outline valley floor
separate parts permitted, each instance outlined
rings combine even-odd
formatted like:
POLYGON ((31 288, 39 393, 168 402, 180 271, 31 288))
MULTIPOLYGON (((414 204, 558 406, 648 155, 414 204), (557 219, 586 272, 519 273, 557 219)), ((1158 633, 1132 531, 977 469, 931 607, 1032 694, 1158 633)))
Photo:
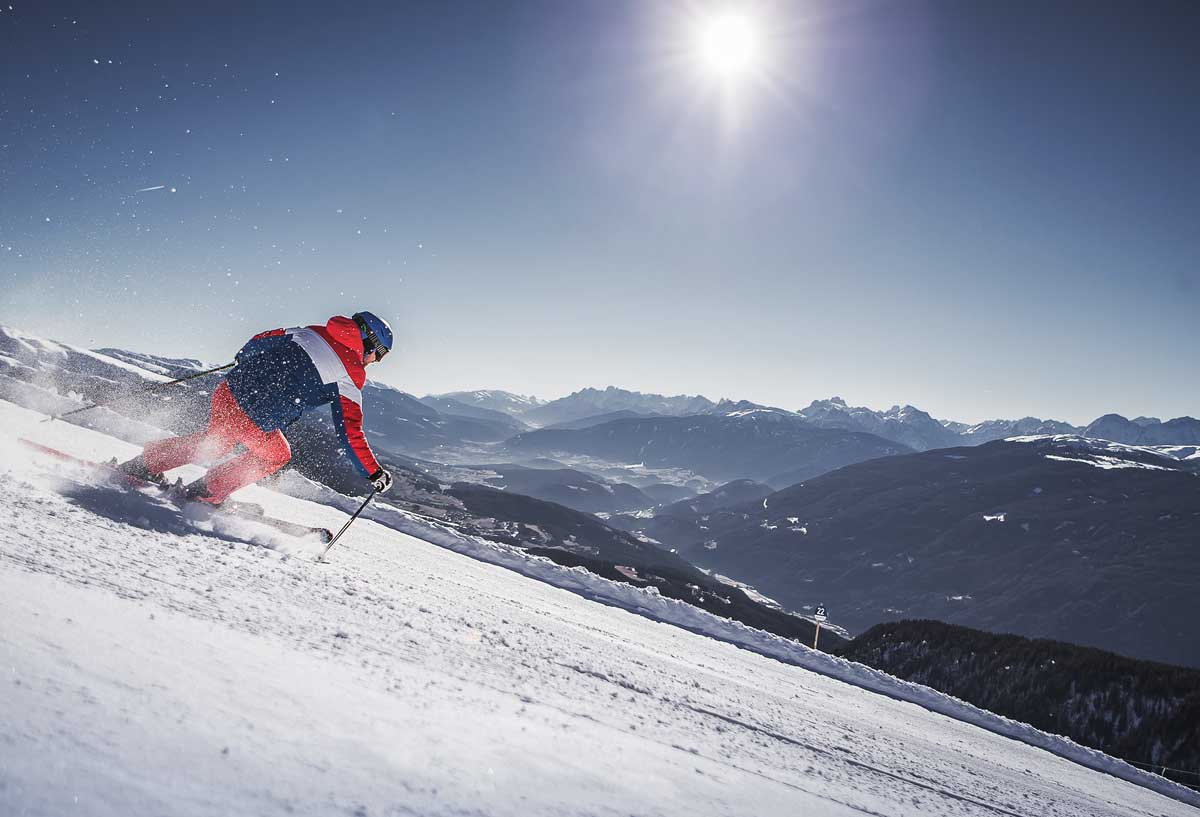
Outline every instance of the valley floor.
MULTIPOLYGON (((180 815, 709 815, 1196 815, 1191 806, 964 722, 596 601, 364 520, 336 548, 328 565, 311 561, 317 548, 241 522, 218 523, 212 531, 159 500, 112 486, 95 475, 32 460, 14 441, 18 433, 41 433, 84 456, 125 455, 135 450, 115 440, 57 424, 34 426, 34 414, 5 405, 0 450, 0 815, 180 815)), ((342 512, 256 488, 243 496, 297 522, 337 526, 342 512)))

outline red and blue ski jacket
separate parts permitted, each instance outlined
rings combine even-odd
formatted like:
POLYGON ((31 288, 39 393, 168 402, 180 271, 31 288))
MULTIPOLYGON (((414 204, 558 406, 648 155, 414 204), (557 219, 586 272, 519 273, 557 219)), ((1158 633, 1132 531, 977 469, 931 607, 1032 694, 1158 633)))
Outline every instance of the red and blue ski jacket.
POLYGON ((324 325, 271 330, 254 336, 236 355, 237 364, 225 379, 238 404, 260 429, 268 433, 291 424, 307 411, 330 404, 335 425, 352 460, 365 476, 373 475, 380 467, 365 438, 362 427, 362 389, 365 382, 364 351, 359 328, 351 318, 336 315, 324 325))

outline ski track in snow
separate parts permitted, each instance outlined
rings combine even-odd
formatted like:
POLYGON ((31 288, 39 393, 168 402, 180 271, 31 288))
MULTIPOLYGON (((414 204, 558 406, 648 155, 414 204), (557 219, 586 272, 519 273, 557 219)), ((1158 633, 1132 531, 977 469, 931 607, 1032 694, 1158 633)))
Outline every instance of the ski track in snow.
MULTIPOLYGON (((1196 809, 1153 791, 896 697, 922 689, 897 683, 891 697, 860 688, 886 676, 703 614, 687 612, 627 586, 608 583, 376 508, 376 520, 407 525, 442 544, 433 544, 363 518, 320 566, 310 560, 318 549, 243 520, 219 521, 211 532, 159 499, 112 486, 102 475, 37 458, 13 442, 21 433, 83 456, 124 456, 137 450, 112 438, 65 424, 38 425, 40 416, 0 401, 0 803, 2 815, 254 814, 721 815, 1195 815, 1196 809), (746 649, 620 608, 622 603, 659 618, 694 614, 686 625, 746 639, 746 649), (797 665, 807 660, 826 673, 856 674, 857 687, 797 665), (769 649, 794 650, 790 664, 763 655, 769 649), (552 575, 571 592, 521 573, 552 575)), ((266 505, 267 512, 308 524, 337 525, 343 512, 254 487, 238 497, 266 505)))

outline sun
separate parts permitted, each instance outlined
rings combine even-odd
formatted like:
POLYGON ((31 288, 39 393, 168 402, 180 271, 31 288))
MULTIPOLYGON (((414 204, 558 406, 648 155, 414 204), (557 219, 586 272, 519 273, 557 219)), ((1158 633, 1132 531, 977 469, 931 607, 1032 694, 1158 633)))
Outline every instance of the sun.
POLYGON ((760 22, 746 11, 723 11, 710 14, 697 21, 694 37, 694 53, 700 69, 710 77, 724 83, 736 82, 757 73, 761 69, 764 58, 764 41, 760 22))
POLYGON ((662 99, 680 107, 670 110, 671 121, 704 124, 726 146, 732 146, 741 133, 774 110, 790 111, 810 49, 803 48, 807 25, 801 5, 793 0, 661 0, 641 5, 646 8, 647 53, 651 55, 646 76, 654 78, 662 99))

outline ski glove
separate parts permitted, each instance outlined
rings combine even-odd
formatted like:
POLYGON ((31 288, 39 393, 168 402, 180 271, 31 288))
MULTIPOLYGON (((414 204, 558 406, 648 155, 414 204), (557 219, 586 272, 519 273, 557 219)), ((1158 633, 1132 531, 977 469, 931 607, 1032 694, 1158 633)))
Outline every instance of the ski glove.
POLYGON ((369 478, 376 492, 381 493, 385 493, 392 487, 393 481, 392 475, 387 470, 381 469, 372 474, 369 478))

